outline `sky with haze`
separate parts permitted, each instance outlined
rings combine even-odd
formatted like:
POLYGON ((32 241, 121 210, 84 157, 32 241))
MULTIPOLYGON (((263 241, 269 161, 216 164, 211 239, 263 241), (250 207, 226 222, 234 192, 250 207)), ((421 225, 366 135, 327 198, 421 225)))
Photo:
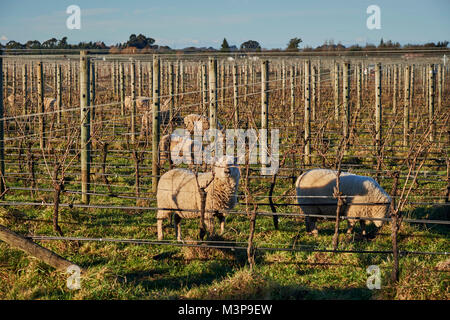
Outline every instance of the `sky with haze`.
POLYGON ((130 34, 143 34, 156 40, 156 44, 178 49, 190 46, 219 48, 225 36, 229 44, 238 46, 246 40, 257 40, 263 48, 285 48, 289 40, 295 36, 304 40, 300 46, 317 46, 329 40, 346 45, 371 43, 378 44, 381 38, 403 44, 410 43, 423 43, 450 40, 450 0, 409 1, 399 0, 350 0, 344 1, 318 0, 314 1, 292 0, 229 0, 215 1, 200 0, 178 1, 171 0, 157 1, 148 0, 106 1, 102 0, 40 1, 22 0, 10 1, 0 0, 0 42, 4 44, 11 39, 23 43, 29 40, 38 40, 42 42, 53 37, 59 39, 67 35, 70 44, 85 41, 103 41, 108 45, 127 41, 130 34), (66 26, 67 15, 66 8, 70 5, 78 5, 81 9, 81 30, 69 30, 66 26), (366 21, 369 16, 366 12, 368 5, 378 5, 381 10, 381 30, 369 30, 366 25, 366 21))

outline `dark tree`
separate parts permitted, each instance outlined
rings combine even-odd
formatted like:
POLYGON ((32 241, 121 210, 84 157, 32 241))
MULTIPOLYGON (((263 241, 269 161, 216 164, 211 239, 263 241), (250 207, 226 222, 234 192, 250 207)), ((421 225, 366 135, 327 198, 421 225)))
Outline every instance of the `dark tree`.
POLYGON ((71 46, 69 45, 68 45, 67 41, 67 37, 64 37, 60 40, 59 41, 57 47, 60 48, 68 48, 71 46))
POLYGON ((260 51, 261 49, 261 48, 260 44, 256 41, 252 40, 249 40, 241 44, 240 49, 244 51, 260 51))
POLYGON ((297 38, 291 38, 287 46, 287 51, 298 51, 298 48, 299 44, 303 41, 301 40, 303 39, 295 37, 297 38))
POLYGON ((226 39, 227 38, 224 38, 222 43, 221 50, 221 51, 225 51, 226 52, 230 51, 230 48, 228 43, 226 39))
POLYGON ((51 48, 55 48, 56 45, 58 41, 56 38, 52 38, 48 40, 46 40, 46 41, 42 43, 42 47, 47 49, 51 48))
POLYGON ((151 48, 155 41, 153 38, 150 38, 140 34, 137 37, 135 34, 131 34, 129 39, 127 43, 126 42, 126 47, 134 47, 140 49, 146 48, 151 48))
POLYGON ((23 48, 23 45, 21 43, 11 40, 12 41, 8 41, 5 46, 8 49, 19 49, 23 48))
POLYGON ((25 45, 26 48, 31 49, 40 49, 41 47, 41 43, 37 40, 29 40, 25 45))

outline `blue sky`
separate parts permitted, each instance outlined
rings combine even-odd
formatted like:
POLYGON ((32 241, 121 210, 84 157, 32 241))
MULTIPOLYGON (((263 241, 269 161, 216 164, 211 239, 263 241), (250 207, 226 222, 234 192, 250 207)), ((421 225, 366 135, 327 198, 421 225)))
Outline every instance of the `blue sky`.
POLYGON ((127 0, 93 1, 78 0, 40 1, 21 0, 11 1, 0 0, 0 42, 35 40, 43 41, 53 37, 60 38, 67 35, 69 43, 77 43, 81 41, 103 41, 108 45, 126 41, 131 33, 142 33, 155 39, 157 44, 178 48, 190 46, 208 46, 219 47, 224 37, 232 44, 238 45, 247 40, 256 40, 265 48, 284 48, 290 38, 299 37, 303 39, 303 45, 318 46, 328 39, 347 45, 352 44, 379 43, 381 38, 402 43, 423 43, 433 41, 450 40, 450 0, 409 1, 361 0, 334 1, 328 0, 305 1, 301 0, 280 0, 276 1, 256 0, 228 0, 214 1, 199 0, 177 1, 172 0, 154 1, 127 0), (81 30, 69 30, 66 26, 67 17, 66 8, 73 3, 81 8, 81 30), (370 30, 366 28, 367 7, 374 4, 381 8, 381 30, 370 30))

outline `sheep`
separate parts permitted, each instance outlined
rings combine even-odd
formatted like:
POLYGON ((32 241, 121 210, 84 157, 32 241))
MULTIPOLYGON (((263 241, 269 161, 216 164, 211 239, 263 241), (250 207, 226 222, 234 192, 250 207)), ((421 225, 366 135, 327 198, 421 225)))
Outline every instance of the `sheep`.
MULTIPOLYGON (((185 128, 189 131, 192 136, 194 133, 195 126, 200 120, 202 127, 202 134, 207 130, 209 129, 209 120, 206 116, 195 114, 190 114, 186 116, 185 115, 184 120, 185 128)), ((217 121, 217 128, 218 130, 222 130, 223 128, 219 121, 218 123, 217 121)))
POLYGON ((47 97, 45 97, 44 100, 44 106, 45 110, 50 111, 51 111, 55 110, 56 103, 56 99, 47 97))
MULTIPOLYGON (((163 240, 163 230, 162 225, 163 219, 169 219, 174 214, 174 224, 177 240, 181 241, 181 229, 180 220, 183 218, 188 219, 199 218, 201 215, 201 195, 197 186, 195 174, 191 171, 184 169, 174 169, 165 173, 160 179, 157 190, 157 205, 159 209, 157 213, 157 224, 158 240, 163 240)), ((237 192, 240 176, 240 171, 235 159, 231 156, 223 156, 214 163, 212 172, 198 173, 198 186, 204 189, 206 196, 206 200, 204 220, 208 233, 212 235, 214 231, 214 217, 218 217, 222 234, 224 231, 225 213, 218 211, 228 210, 232 209, 237 202, 237 192)))
MULTIPOLYGON (((151 97, 139 96, 135 98, 136 104, 136 108, 142 112, 141 129, 140 134, 140 138, 150 133, 153 116, 151 97)), ((171 121, 176 124, 180 122, 180 117, 173 115, 171 120, 170 115, 169 105, 170 99, 167 99, 160 107, 160 119, 162 125, 168 125, 171 121)), ((124 102, 126 108, 131 109, 132 105, 132 101, 131 96, 126 96, 124 102)))
MULTIPOLYGON (((141 96, 135 97, 136 107, 139 110, 143 110, 142 125, 143 127, 147 127, 151 123, 153 115, 152 108, 152 99, 149 97, 141 96)), ((169 114, 168 103, 162 104, 160 109, 161 123, 166 125, 169 121, 169 114)), ((126 108, 131 110, 132 106, 132 101, 131 96, 126 96, 124 102, 126 108)))
POLYGON ((11 95, 9 95, 6 99, 9 106, 14 106, 15 101, 15 97, 12 93, 11 95))
MULTIPOLYGON (((352 204, 363 203, 369 205, 347 205, 342 208, 342 216, 353 217, 384 218, 388 215, 391 199, 378 183, 372 177, 361 176, 341 171, 339 184, 342 195, 349 197, 344 200, 346 204, 352 204), (371 205, 371 203, 376 203, 380 205, 371 205)), ((337 199, 332 198, 336 187, 337 171, 325 169, 312 169, 299 176, 296 182, 296 188, 297 200, 304 214, 318 215, 335 215, 337 207, 337 199), (328 205, 331 203, 336 205, 328 205)), ((316 217, 305 217, 306 229, 314 235, 319 234, 315 224, 317 219, 316 217)), ((349 228, 347 233, 352 233, 356 219, 348 219, 349 228)), ((365 220, 360 220, 362 234, 366 236, 365 227, 365 220)), ((381 220, 372 220, 376 227, 382 227, 383 221, 381 220)))
MULTIPOLYGON (((136 103, 136 107, 139 109, 147 109, 147 110, 151 109, 151 98, 149 97, 141 96, 137 96, 135 99, 136 103)), ((126 96, 124 101, 126 109, 131 109, 132 105, 132 100, 131 96, 126 96)))
MULTIPOLYGON (((201 141, 193 140, 186 136, 178 135, 174 133, 163 136, 160 141, 160 163, 164 164, 166 160, 170 160, 172 165, 172 159, 171 161, 172 152, 177 152, 178 156, 181 157, 187 153, 194 152, 194 153, 202 151, 202 146, 201 141)), ((193 157, 189 158, 192 159, 193 157)))

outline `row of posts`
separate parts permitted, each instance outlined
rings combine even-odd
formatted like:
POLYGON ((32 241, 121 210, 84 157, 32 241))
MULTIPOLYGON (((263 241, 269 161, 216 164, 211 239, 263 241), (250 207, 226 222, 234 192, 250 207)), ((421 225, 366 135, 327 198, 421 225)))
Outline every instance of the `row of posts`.
MULTIPOLYGON (((81 132, 81 164, 82 202, 89 203, 91 142, 91 119, 95 119, 95 80, 96 74, 93 62, 89 60, 86 51, 81 51, 80 56, 79 82, 80 90, 81 132)), ((311 121, 316 119, 316 102, 320 101, 320 65, 311 65, 311 60, 306 60, 303 67, 304 101, 304 157, 306 166, 311 164, 311 121)), ((152 90, 153 111, 152 144, 152 188, 155 193, 160 172, 158 147, 160 135, 160 103, 161 63, 158 57, 154 56, 149 77, 149 86, 152 90)), ((201 91, 201 105, 209 104, 209 111, 203 107, 203 113, 209 116, 211 129, 217 127, 218 87, 218 66, 216 58, 209 58, 207 68, 202 64, 199 69, 199 84, 201 91)), ((343 119, 343 137, 349 137, 350 113, 350 62, 342 63, 342 85, 340 81, 339 63, 334 63, 335 118, 339 120, 342 109, 343 119), (339 99, 339 88, 342 87, 342 100, 339 99)), ((428 85, 426 98, 431 128, 430 141, 435 139, 435 122, 433 118, 435 109, 435 75, 438 74, 438 109, 442 102, 443 73, 441 65, 438 65, 436 73, 434 65, 428 65, 424 71, 424 84, 428 85)), ((404 145, 408 144, 410 126, 409 121, 414 79, 414 67, 409 65, 404 68, 404 145)), ((261 66, 261 129, 269 129, 269 60, 262 60, 261 66)), ((375 124, 377 149, 381 146, 382 136, 382 109, 381 98, 382 74, 381 63, 376 63, 375 68, 375 124)), ((36 74, 37 86, 40 141, 40 148, 45 149, 45 119, 44 96, 43 63, 38 61, 36 74)), ((119 95, 121 103, 121 114, 124 115, 125 81, 124 64, 112 67, 112 84, 119 95)), ((134 144, 136 129, 136 71, 135 62, 132 62, 130 71, 131 83, 131 139, 134 144)), ((232 71, 234 124, 238 126, 239 120, 238 76, 240 71, 238 64, 233 64, 232 71)), ((57 104, 57 122, 61 124, 62 104, 61 100, 62 88, 62 76, 61 65, 55 65, 55 85, 57 104)), ((173 116, 175 89, 173 85, 185 77, 174 74, 174 65, 168 64, 168 84, 169 88, 171 117, 173 116)), ((388 84, 393 81, 393 111, 397 110, 398 84, 399 77, 398 66, 394 65, 387 70, 388 84)), ((295 90, 296 64, 290 67, 290 108, 292 125, 295 125, 295 107, 296 101, 295 90)), ((363 80, 361 64, 357 64, 355 75, 356 79, 357 109, 361 108, 363 80)), ((4 177, 4 121, 0 121, 0 170, 4 177)), ((256 80, 256 72, 245 64, 243 70, 245 84, 244 102, 248 95, 248 78, 256 80)), ((27 66, 25 63, 22 70, 23 78, 22 85, 25 93, 28 87, 27 66)), ((4 115, 3 96, 3 77, 0 81, 0 118, 4 115)), ((286 66, 283 61, 281 72, 283 86, 285 90, 287 74, 286 66)), ((139 94, 142 94, 142 69, 139 61, 138 66, 139 94)), ((225 69, 223 69, 220 78, 223 89, 225 85, 225 69)), ((28 112, 25 94, 24 95, 24 115, 28 112)), ((71 64, 69 64, 68 81, 72 78, 71 64)), ((1 178, 0 191, 4 189, 4 182, 1 178)), ((7 82, 7 74, 3 70, 0 74, 4 74, 7 82)))

